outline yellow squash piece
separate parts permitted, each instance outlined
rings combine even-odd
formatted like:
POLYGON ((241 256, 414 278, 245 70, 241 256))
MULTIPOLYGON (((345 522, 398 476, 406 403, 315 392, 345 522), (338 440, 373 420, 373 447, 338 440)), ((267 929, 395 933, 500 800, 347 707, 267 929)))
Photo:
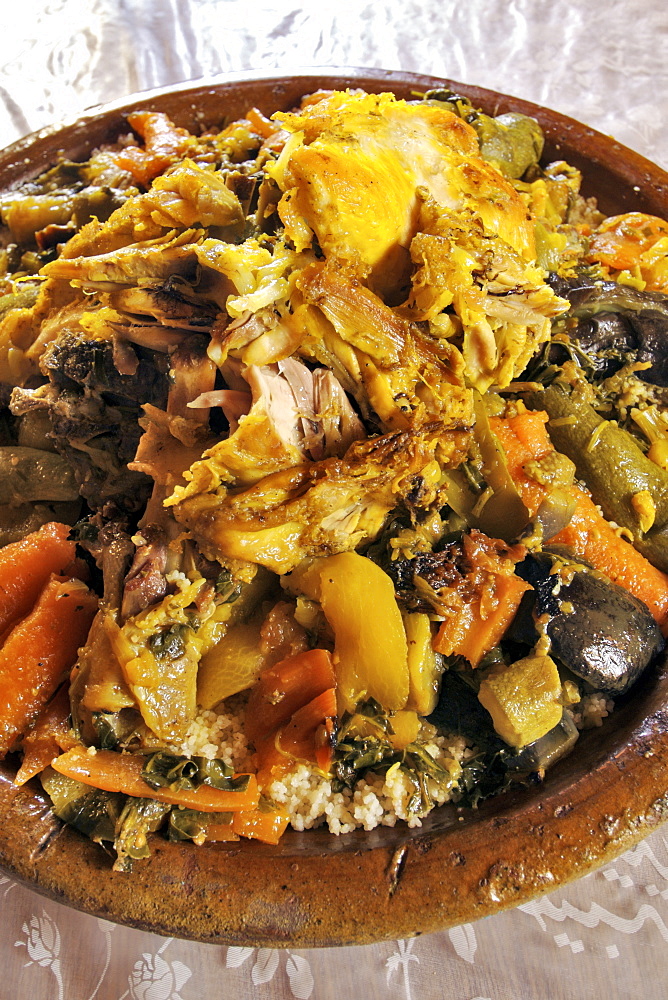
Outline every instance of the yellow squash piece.
POLYGON ((562 718, 561 683, 556 665, 548 655, 531 655, 513 663, 499 673, 490 676, 481 683, 478 697, 483 706, 490 712, 495 730, 501 738, 511 746, 522 747, 534 742, 556 726, 562 718))
POLYGON ((416 711, 410 710, 402 710, 392 716, 390 722, 392 727, 393 733, 390 737, 390 741, 393 747, 397 750, 402 750, 417 739, 420 729, 420 720, 416 711))
POLYGON ((429 615, 419 612, 405 614, 403 618, 408 648, 409 692, 407 707, 421 716, 429 715, 435 708, 438 700, 439 683, 442 670, 432 646, 432 631, 429 615))
POLYGON ((325 559, 313 561, 304 577, 308 597, 320 600, 325 615, 335 634, 335 650, 334 659, 340 709, 352 711, 359 700, 372 697, 387 711, 397 711, 405 707, 409 691, 409 679, 406 636, 391 579, 371 560, 354 552, 344 552, 325 559))
POLYGON ((231 627, 220 640, 200 661, 197 682, 197 702, 205 709, 213 708, 217 703, 230 696, 248 688, 256 681, 266 662, 266 656, 260 648, 260 629, 264 618, 260 617, 247 622, 241 622, 231 627))

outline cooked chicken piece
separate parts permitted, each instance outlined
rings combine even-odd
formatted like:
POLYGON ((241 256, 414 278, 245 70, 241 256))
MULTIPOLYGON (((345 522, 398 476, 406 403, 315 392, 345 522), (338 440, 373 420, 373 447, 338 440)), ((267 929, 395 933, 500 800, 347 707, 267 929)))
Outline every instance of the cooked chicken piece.
POLYGON ((399 363, 409 332, 409 324, 401 318, 376 295, 357 280, 350 277, 336 267, 329 264, 318 263, 305 268, 297 278, 297 286, 307 302, 317 305, 339 335, 355 348, 363 352, 379 364, 388 367, 399 363))
POLYGON ((131 343, 160 353, 167 354, 187 342, 190 336, 187 330, 166 326, 154 321, 146 320, 120 312, 107 306, 92 308, 82 314, 79 323, 85 334, 93 341, 110 341, 117 345, 121 343, 131 343))
POLYGON ((412 289, 403 313, 418 320, 438 321, 433 331, 437 332, 441 312, 450 306, 464 334, 454 338, 462 351, 467 382, 483 393, 492 385, 504 388, 522 371, 539 345, 549 338, 552 318, 568 308, 568 302, 558 297, 544 280, 544 272, 526 261, 506 242, 486 232, 480 220, 463 219, 453 213, 439 211, 432 203, 423 212, 421 231, 413 238, 410 255, 418 268, 412 279, 412 289))
POLYGON ((123 287, 108 294, 108 303, 114 309, 121 312, 152 317, 161 324, 194 332, 210 330, 218 312, 217 308, 210 302, 198 299, 189 284, 176 276, 172 276, 166 282, 154 284, 141 283, 134 287, 123 287))
MULTIPOLYGON (((345 394, 332 375, 321 387, 321 377, 293 359, 288 359, 273 366, 249 366, 241 371, 250 390, 245 405, 237 390, 234 396, 236 424, 228 437, 207 450, 185 476, 191 482, 177 494, 183 497, 217 489, 223 484, 246 485, 257 482, 268 474, 302 464, 311 458, 343 454, 351 442, 366 433, 345 394), (322 401, 328 406, 324 415, 320 408, 322 401)), ((193 400, 188 409, 197 413, 198 405, 218 396, 218 392, 193 400)), ((230 404, 229 396, 221 396, 221 402, 230 404)))
POLYGON ((129 469, 150 475, 154 482, 153 493, 141 521, 141 527, 148 525, 150 530, 158 529, 170 540, 177 534, 172 516, 163 506, 163 499, 173 491, 175 486, 184 484, 183 474, 213 442, 208 426, 209 408, 190 409, 189 402, 195 397, 211 394, 215 380, 216 370, 206 353, 204 338, 192 337, 182 346, 173 352, 170 359, 170 386, 165 411, 147 403, 143 408, 144 416, 138 420, 143 432, 133 460, 129 464, 129 469))
POLYGON ((302 446, 307 456, 316 461, 329 457, 343 455, 353 441, 366 437, 366 431, 363 424, 354 411, 341 385, 330 370, 318 368, 312 371, 292 357, 278 362, 279 371, 289 384, 296 402, 303 442, 302 446))
POLYGON ((349 383, 364 414, 371 408, 377 414, 384 429, 404 429, 439 417, 446 426, 469 426, 473 423, 471 391, 464 386, 464 372, 460 357, 448 347, 442 350, 438 342, 430 342, 416 326, 400 316, 372 292, 331 264, 311 265, 301 273, 297 282, 299 291, 312 310, 297 309, 293 321, 303 323, 302 344, 298 350, 307 357, 312 356, 329 364, 333 355, 347 372, 349 383), (322 329, 322 320, 314 322, 313 306, 319 311, 333 330, 329 333, 322 329))
POLYGON ((198 235, 196 231, 188 230, 177 235, 172 231, 163 236, 133 244, 105 253, 74 258, 60 257, 45 266, 42 271, 47 277, 67 280, 75 286, 113 291, 116 285, 136 285, 143 280, 155 281, 170 279, 174 274, 194 279, 197 263, 193 241, 198 235))
POLYGON ((243 492, 200 493, 186 497, 176 491, 170 499, 176 519, 187 528, 207 558, 256 562, 280 574, 291 571, 304 557, 353 550, 378 535, 390 511, 401 502, 418 502, 426 507, 435 502, 442 467, 458 466, 466 452, 469 435, 463 431, 444 431, 440 424, 433 424, 417 432, 407 431, 353 443, 342 459, 331 458, 273 473, 243 492))
POLYGON ((208 422, 208 409, 191 410, 188 404, 195 398, 213 390, 216 376, 216 367, 208 357, 206 340, 202 337, 194 336, 186 341, 170 355, 170 377, 171 383, 168 395, 167 413, 172 416, 178 416, 185 420, 199 422, 205 426, 208 422))
POLYGON ((535 256, 532 224, 518 194, 500 173, 480 158, 475 130, 445 108, 396 100, 392 94, 336 93, 298 112, 276 115, 286 130, 293 133, 275 164, 266 168, 284 193, 278 208, 288 236, 299 250, 311 246, 314 235, 326 257, 351 268, 370 288, 389 301, 400 301, 410 273, 409 245, 418 228, 421 203, 429 195, 442 209, 467 210, 480 215, 489 231, 496 232, 529 260, 535 256))
POLYGON ((311 254, 299 254, 287 247, 284 241, 276 242, 271 251, 252 238, 238 245, 208 238, 195 248, 198 262, 206 272, 202 280, 202 290, 206 293, 207 281, 212 282, 212 272, 222 275, 227 279, 227 294, 222 302, 221 297, 225 288, 218 290, 214 300, 235 320, 250 313, 255 313, 287 298, 290 291, 288 279, 292 271, 304 266, 314 258, 311 254))
POLYGON ((240 418, 248 414, 252 405, 252 395, 250 391, 244 391, 236 389, 220 389, 205 392, 198 396, 187 405, 192 409, 204 409, 208 412, 211 407, 220 407, 229 425, 229 435, 233 434, 238 428, 240 418))

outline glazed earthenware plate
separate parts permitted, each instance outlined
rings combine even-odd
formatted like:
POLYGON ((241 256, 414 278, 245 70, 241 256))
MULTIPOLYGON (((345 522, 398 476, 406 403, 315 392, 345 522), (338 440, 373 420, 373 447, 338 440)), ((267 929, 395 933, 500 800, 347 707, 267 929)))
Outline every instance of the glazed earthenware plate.
MULTIPOLYGON (((287 832, 276 848, 253 841, 199 846, 152 837, 153 854, 130 874, 112 872, 112 859, 99 847, 55 819, 37 782, 18 788, 11 783, 16 762, 9 759, 0 767, 0 867, 41 893, 94 915, 150 930, 212 943, 305 947, 368 943, 438 930, 510 907, 586 873, 629 847, 668 817, 668 668, 664 665, 646 674, 601 728, 584 732, 574 752, 549 771, 544 784, 504 794, 472 810, 443 806, 412 831, 405 825, 336 837, 324 831, 287 832)), ((137 108, 167 112, 177 124, 193 130, 238 118, 253 104, 266 113, 293 108, 302 95, 320 89, 362 88, 375 92, 390 90, 403 99, 446 84, 491 115, 515 110, 538 118, 546 134, 545 162, 563 158, 584 172, 583 194, 596 197, 605 214, 637 210, 668 217, 668 174, 611 139, 550 110, 494 92, 408 73, 342 69, 280 77, 244 74, 142 94, 124 103, 94 110, 75 121, 38 132, 0 153, 0 190, 44 171, 61 153, 73 159, 85 158, 92 148, 127 131, 124 114, 137 108)))

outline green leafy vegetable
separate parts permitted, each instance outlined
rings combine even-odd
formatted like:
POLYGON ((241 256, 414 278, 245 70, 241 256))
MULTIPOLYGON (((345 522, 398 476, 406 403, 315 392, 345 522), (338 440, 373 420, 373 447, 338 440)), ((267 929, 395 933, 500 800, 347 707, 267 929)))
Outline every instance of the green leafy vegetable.
POLYGON ((117 823, 114 845, 117 855, 114 871, 130 871, 132 862, 149 856, 148 833, 158 830, 167 815, 172 810, 171 806, 153 799, 128 797, 117 823))

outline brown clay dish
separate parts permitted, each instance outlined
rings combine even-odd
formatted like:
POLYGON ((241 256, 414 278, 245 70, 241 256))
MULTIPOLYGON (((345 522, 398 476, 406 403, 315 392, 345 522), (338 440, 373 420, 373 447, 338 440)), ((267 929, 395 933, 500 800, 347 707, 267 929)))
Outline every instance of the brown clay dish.
MULTIPOLYGON (((543 786, 502 795, 471 811, 445 806, 430 815, 419 830, 399 826, 337 837, 321 831, 288 832, 276 848, 251 841, 200 846, 155 838, 152 856, 129 875, 111 872, 112 860, 98 847, 54 818, 37 784, 14 787, 11 759, 0 767, 0 867, 37 891, 86 912, 132 926, 209 943, 304 947, 359 944, 435 931, 512 906, 584 874, 622 852, 668 817, 668 669, 665 665, 645 678, 602 728, 584 733, 575 752, 550 771, 543 786)), ((268 113, 295 105, 302 95, 321 88, 361 87, 374 92, 390 90, 403 99, 444 84, 454 87, 489 114, 517 111, 536 116, 546 133, 545 161, 562 157, 584 171, 583 194, 596 196, 605 214, 637 210, 668 217, 668 173, 610 139, 555 112, 498 93, 408 73, 345 69, 281 77, 246 74, 154 92, 90 113, 72 123, 43 130, 0 153, 0 188, 5 189, 43 170, 62 152, 74 159, 125 131, 124 113, 139 108, 167 112, 177 124, 193 129, 240 117, 251 104, 268 113)))

